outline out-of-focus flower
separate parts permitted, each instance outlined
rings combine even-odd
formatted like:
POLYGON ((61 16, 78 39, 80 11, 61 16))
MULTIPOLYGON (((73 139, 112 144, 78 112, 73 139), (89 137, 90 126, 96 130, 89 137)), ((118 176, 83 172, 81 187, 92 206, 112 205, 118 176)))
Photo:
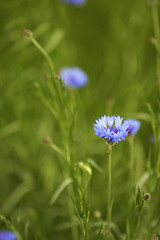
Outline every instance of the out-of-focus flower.
POLYGON ((107 116, 105 115, 103 116, 97 120, 96 119, 96 124, 94 124, 94 126, 95 134, 100 136, 102 138, 106 139, 106 140, 109 145, 113 145, 119 141, 125 140, 125 138, 128 134, 128 121, 122 120, 124 119, 119 117, 121 116, 115 117, 117 116, 107 116))
POLYGON ((141 125, 141 122, 135 119, 128 119, 128 134, 131 135, 129 134, 134 135, 138 132, 138 131, 141 125))
POLYGON ((62 2, 71 3, 77 5, 82 5, 86 3, 86 0, 61 0, 62 2))
POLYGON ((153 134, 150 138, 150 141, 153 145, 155 143, 156 139, 154 135, 153 134))
POLYGON ((0 231, 0 240, 17 240, 17 234, 11 231, 0 231))
POLYGON ((75 67, 71 68, 64 68, 62 69, 60 74, 61 78, 64 82, 66 87, 80 88, 84 86, 88 83, 88 77, 86 73, 79 68, 78 67, 75 67))

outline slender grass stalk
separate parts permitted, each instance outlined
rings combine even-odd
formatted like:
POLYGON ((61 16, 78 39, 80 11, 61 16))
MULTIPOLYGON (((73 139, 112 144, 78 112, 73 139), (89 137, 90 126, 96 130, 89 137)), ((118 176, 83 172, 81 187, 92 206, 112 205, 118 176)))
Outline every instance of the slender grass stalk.
POLYGON ((111 229, 110 224, 111 226, 111 159, 112 151, 112 147, 113 146, 109 145, 109 150, 108 165, 108 193, 107 191, 108 195, 107 208, 107 213, 108 229, 108 234, 109 238, 107 239, 110 239, 110 235, 111 229))
MULTIPOLYGON (((159 95, 160 93, 160 86, 159 82, 160 78, 160 28, 159 17, 158 8, 158 4, 159 0, 152 5, 152 14, 153 22, 154 32, 156 40, 157 60, 156 58, 156 69, 158 81, 158 85, 159 95)), ((152 109, 150 109, 152 124, 154 135, 156 139, 155 144, 155 159, 157 162, 156 170, 157 174, 158 177, 159 173, 160 159, 159 154, 159 142, 158 144, 159 139, 159 135, 157 130, 156 127, 155 117, 153 113, 152 109)), ((160 99, 159 97, 158 100, 160 99)))
POLYGON ((41 47, 41 45, 37 42, 33 36, 30 37, 32 38, 30 38, 32 42, 40 51, 44 56, 48 62, 49 65, 52 72, 54 79, 56 74, 55 71, 54 66, 50 57, 43 47, 41 47))
MULTIPOLYGON (((30 38, 30 39, 32 42, 37 48, 38 49, 39 49, 42 54, 43 54, 47 61, 51 70, 53 77, 53 83, 52 81, 55 90, 58 96, 61 103, 62 103, 62 100, 61 95, 57 86, 55 79, 56 75, 54 66, 51 59, 49 55, 41 45, 37 42, 33 36, 33 34, 30 38)), ((52 87, 52 84, 49 84, 50 90, 52 94, 53 95, 54 95, 54 91, 52 87)))
MULTIPOLYGON (((55 112, 54 110, 49 103, 45 98, 41 91, 40 90, 40 95, 45 104, 53 114, 54 116, 58 117, 59 117, 59 121, 60 127, 64 141, 64 145, 65 153, 64 157, 66 161, 67 165, 65 168, 64 173, 65 176, 70 176, 70 150, 68 134, 66 134, 67 128, 68 130, 67 123, 67 117, 64 110, 64 106, 65 102, 64 103, 64 98, 61 94, 60 90, 55 80, 56 76, 55 70, 54 66, 50 57, 43 47, 34 39, 33 35, 29 33, 30 34, 29 38, 32 42, 40 51, 43 54, 47 61, 51 70, 53 76, 53 80, 51 83, 49 79, 48 85, 53 98, 54 98, 56 92, 60 105, 60 107, 59 111, 58 111, 57 107, 55 112), (55 116, 58 114, 57 113, 61 114, 59 116, 55 116)), ((74 210, 71 200, 70 202, 70 198, 69 197, 67 202, 71 220, 72 224, 72 232, 73 240, 77 240, 78 238, 78 230, 74 223, 74 210)), ((74 197, 74 191, 72 186, 71 185, 67 187, 68 191, 68 195, 74 197)))
POLYGON ((160 27, 159 23, 158 10, 157 4, 153 4, 152 9, 153 24, 154 28, 155 36, 156 39, 158 44, 158 49, 156 50, 160 51, 160 27))
POLYGON ((54 116, 56 119, 57 117, 57 113, 56 115, 57 109, 55 109, 51 106, 49 102, 45 97, 43 93, 41 88, 40 87, 40 86, 37 87, 38 95, 39 95, 41 99, 44 104, 54 116))
MULTIPOLYGON (((156 45, 154 46, 156 46, 157 54, 156 65, 156 69, 158 81, 160 80, 160 26, 159 19, 158 8, 158 4, 156 3, 155 2, 152 6, 152 12, 153 24, 155 37, 156 41, 156 45)), ((159 94, 160 92, 160 84, 158 84, 159 94)))
POLYGON ((134 154, 134 143, 133 138, 132 136, 129 140, 130 150, 130 161, 129 165, 130 171, 130 176, 132 184, 136 183, 135 182, 135 169, 134 154))

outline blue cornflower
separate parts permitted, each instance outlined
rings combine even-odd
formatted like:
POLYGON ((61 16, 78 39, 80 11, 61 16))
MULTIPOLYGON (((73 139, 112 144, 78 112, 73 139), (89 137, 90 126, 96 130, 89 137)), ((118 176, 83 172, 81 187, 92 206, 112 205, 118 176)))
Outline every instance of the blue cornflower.
POLYGON ((17 234, 13 233, 15 232, 9 231, 7 231, 3 230, 5 231, 0 231, 0 240, 17 240, 17 234))
POLYGON ((79 68, 78 67, 75 67, 71 68, 64 68, 62 69, 60 74, 62 79, 64 82, 66 87, 80 88, 84 86, 88 83, 88 77, 86 73, 79 68))
POLYGON ((154 135, 153 134, 150 138, 150 141, 153 145, 155 143, 156 139, 154 135))
POLYGON ((141 125, 141 122, 135 119, 128 119, 128 134, 131 135, 135 135, 138 131, 141 125))
POLYGON ((121 116, 115 117, 117 116, 107 116, 105 115, 103 116, 97 120, 96 119, 96 124, 94 124, 94 126, 95 134, 100 136, 102 138, 106 139, 107 143, 111 145, 112 145, 118 142, 119 141, 125 140, 125 138, 128 134, 128 121, 122 120, 124 119, 119 117, 121 116))
POLYGON ((86 0, 61 0, 64 2, 71 3, 77 5, 82 5, 86 3, 86 0))

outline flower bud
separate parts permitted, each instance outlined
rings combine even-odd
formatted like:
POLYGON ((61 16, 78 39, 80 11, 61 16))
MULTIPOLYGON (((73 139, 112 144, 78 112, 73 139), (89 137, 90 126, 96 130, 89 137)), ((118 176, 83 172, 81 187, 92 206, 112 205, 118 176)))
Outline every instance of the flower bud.
POLYGON ((160 85, 160 79, 158 79, 156 83, 159 87, 160 85))
POLYGON ((158 0, 149 0, 149 4, 153 6, 157 5, 158 4, 158 0))
POLYGON ((28 39, 32 38, 33 34, 30 30, 26 29, 24 29, 24 36, 27 40, 28 39))
POLYGON ((150 37, 149 41, 153 44, 156 44, 156 39, 154 37, 150 37))
POLYGON ((158 236, 156 235, 158 234, 153 234, 152 239, 153 240, 159 240, 158 236))
POLYGON ((94 213, 94 217, 97 218, 101 218, 101 212, 97 210, 95 210, 94 213))
POLYGON ((51 142, 51 141, 50 137, 44 137, 43 139, 43 143, 46 144, 50 144, 51 142))
POLYGON ((39 88, 39 83, 37 82, 35 82, 34 85, 36 88, 39 88))
POLYGON ((151 107, 150 103, 146 103, 146 107, 147 107, 149 111, 151 111, 151 107))
POLYGON ((57 75, 55 78, 56 80, 60 80, 60 76, 57 75))
POLYGON ((108 96, 107 103, 108 105, 112 105, 114 103, 114 99, 111 95, 109 98, 108 96))
POLYGON ((49 81, 50 75, 48 73, 44 73, 43 75, 43 79, 47 81, 48 79, 49 81))
POLYGON ((151 195, 149 193, 145 193, 144 196, 144 200, 147 201, 151 199, 151 195))

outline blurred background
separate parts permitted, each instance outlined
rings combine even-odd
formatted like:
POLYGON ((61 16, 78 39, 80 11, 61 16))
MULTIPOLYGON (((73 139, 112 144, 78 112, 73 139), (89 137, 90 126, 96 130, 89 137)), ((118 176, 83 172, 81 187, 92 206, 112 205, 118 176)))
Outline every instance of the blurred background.
MULTIPOLYGON (((148 110, 145 104, 150 103, 154 108, 156 105, 158 80, 156 74, 156 50, 150 39, 154 36, 151 8, 147 0, 136 0, 132 1, 126 0, 88 0, 85 6, 77 6, 61 2, 61 0, 41 0, 37 1, 27 0, 9 0, 0 2, 0 119, 0 213, 7 216, 26 239, 57 239, 64 240, 71 239, 70 228, 61 224, 68 221, 68 213, 65 207, 66 197, 65 190, 53 206, 49 206, 49 199, 62 181, 57 155, 46 146, 42 140, 45 136, 51 136, 54 142, 60 146, 61 140, 56 121, 36 94, 35 81, 44 87, 46 83, 43 78, 43 73, 49 73, 48 64, 39 51, 28 41, 23 37, 23 31, 26 27, 32 31, 36 40, 47 50, 51 57, 58 73, 62 67, 68 67, 77 66, 83 69, 89 76, 89 83, 85 88, 77 90, 82 102, 84 125, 83 131, 77 128, 80 135, 77 139, 77 159, 93 158, 103 169, 106 165, 106 145, 94 134, 93 125, 96 119, 104 115, 119 115, 125 118, 136 118, 140 120, 142 125, 135 142, 137 167, 136 176, 138 181, 146 167, 146 163, 152 146, 150 139, 153 133, 148 118, 148 110)), ((126 210, 125 185, 128 175, 127 164, 129 156, 128 142, 124 142, 117 145, 113 154, 113 191, 114 197, 113 217, 121 232, 125 232, 125 220, 126 210), (121 201, 121 208, 118 206, 121 201)), ((94 212, 97 210, 101 212, 103 218, 105 218, 106 206, 105 179, 104 174, 95 171, 93 181, 92 207, 91 218, 95 219, 94 212)), ((0 221, 0 227, 5 228, 4 223, 0 221)))

